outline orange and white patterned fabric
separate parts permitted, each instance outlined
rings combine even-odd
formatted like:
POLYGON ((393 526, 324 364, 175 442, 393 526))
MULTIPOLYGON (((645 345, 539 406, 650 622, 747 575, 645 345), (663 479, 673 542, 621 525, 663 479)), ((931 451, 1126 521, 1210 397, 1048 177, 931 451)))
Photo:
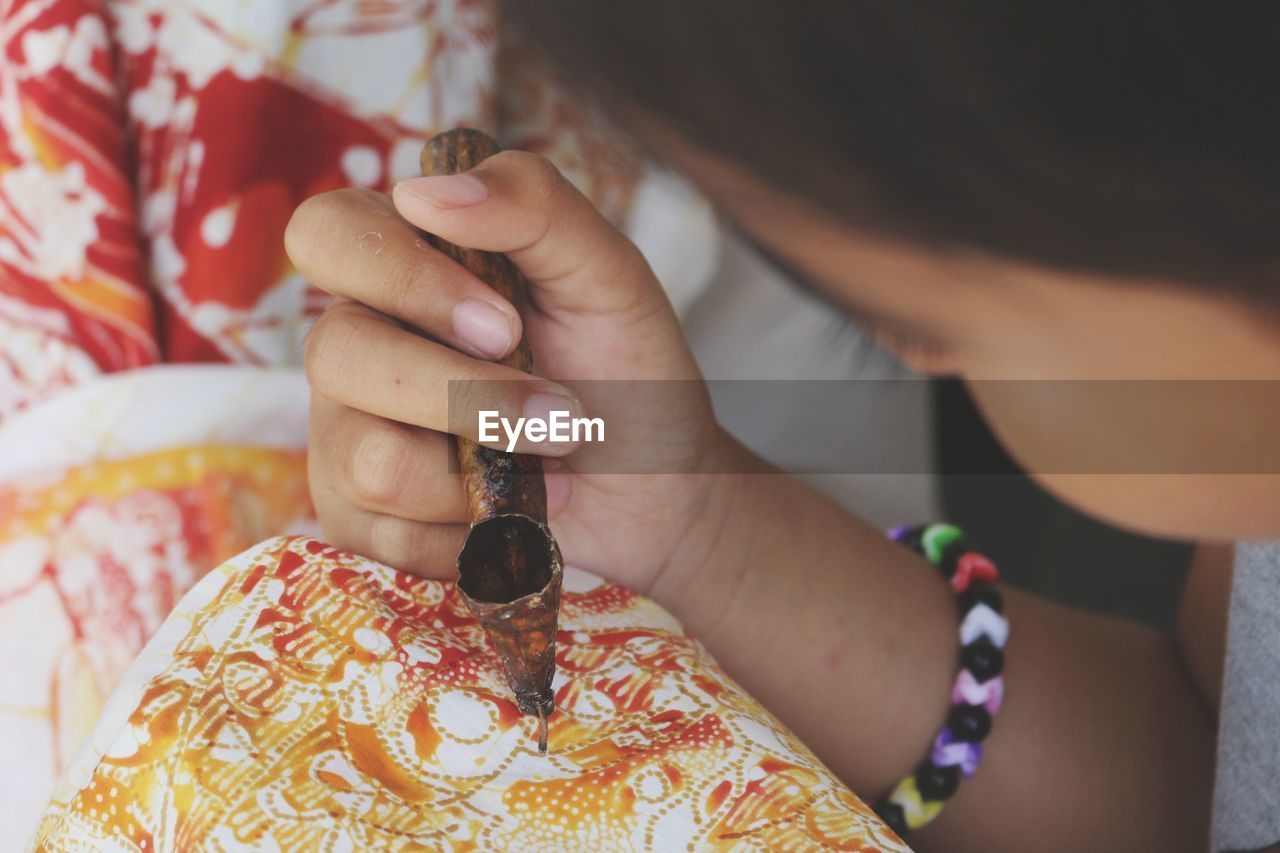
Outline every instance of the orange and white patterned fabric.
POLYGON ((153 367, 111 374, 29 407, 0 423, 0 768, 0 840, 28 839, 59 776, 83 743, 123 674, 180 599, 212 567, 261 540, 287 530, 315 530, 305 471, 307 386, 299 372, 222 365, 153 367))
POLYGON ((520 715, 481 632, 450 584, 413 578, 304 537, 272 539, 224 564, 191 590, 132 667, 39 827, 37 849, 611 850, 678 849, 903 851, 908 849, 783 726, 738 687, 663 609, 643 598, 577 570, 567 570, 548 755, 537 754, 533 719, 520 715))

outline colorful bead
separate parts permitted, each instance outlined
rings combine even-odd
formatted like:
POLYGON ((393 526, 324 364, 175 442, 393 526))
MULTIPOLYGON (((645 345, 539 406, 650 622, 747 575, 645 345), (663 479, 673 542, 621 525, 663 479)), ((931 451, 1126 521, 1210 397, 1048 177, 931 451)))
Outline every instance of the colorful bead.
POLYGON ((959 561, 965 554, 969 553, 969 545, 963 540, 958 540, 944 547, 935 565, 946 579, 953 577, 957 572, 959 561))
POLYGON ((958 787, 961 777, 961 769, 956 765, 937 766, 927 760, 916 770, 916 785, 922 797, 928 800, 945 800, 954 794, 958 787))
POLYGON ((889 529, 888 536, 892 541, 900 543, 905 543, 913 530, 918 529, 908 525, 898 525, 889 529))
POLYGON ((951 525, 943 524, 937 524, 927 527, 921 537, 921 542, 924 556, 931 564, 938 565, 941 561, 944 549, 949 545, 963 540, 963 533, 957 528, 951 525))
POLYGON ((980 742, 989 734, 992 724, 991 714, 983 707, 964 704, 952 706, 947 718, 947 728, 956 740, 971 742, 980 742))
POLYGON ((984 604, 996 612, 1003 614, 1003 597, 998 587, 990 583, 979 583, 971 585, 957 597, 957 604, 961 617, 979 604, 984 604))
POLYGON ((906 825, 908 830, 917 830, 936 817, 944 804, 940 801, 928 801, 923 798, 918 790, 914 776, 908 776, 901 780, 887 798, 902 808, 906 825))
POLYGON ((938 766, 958 766, 961 770, 964 779, 968 779, 974 774, 981 760, 983 750, 981 744, 959 741, 953 738, 949 730, 944 728, 935 739, 931 755, 932 763, 938 766))
POLYGON ((1004 681, 1002 675, 980 683, 969 670, 963 668, 958 674, 952 690, 951 699, 953 704, 981 705, 992 715, 996 714, 1002 705, 1004 681))
POLYGON ((1001 674, 1004 664, 1004 656, 1002 650, 994 645, 989 638, 983 637, 963 647, 960 654, 960 660, 961 666, 971 672, 977 681, 984 682, 1001 674))
POLYGON ((921 539, 924 533, 928 528, 924 526, 903 526, 896 529, 890 533, 894 541, 918 553, 923 553, 921 539))
POLYGON ((960 626, 960 640, 962 645, 967 646, 985 636, 996 648, 1003 648, 1007 640, 1009 627, 1007 621, 998 613, 985 604, 978 604, 965 615, 960 626))
POLYGON ((970 551, 961 555, 957 560, 955 572, 950 576, 950 583, 954 591, 961 594, 975 581, 982 581, 986 583, 994 583, 998 578, 998 571, 993 563, 986 557, 975 552, 970 551))
POLYGON ((903 808, 895 802, 884 800, 876 807, 875 812, 895 834, 900 836, 905 835, 908 829, 903 808))

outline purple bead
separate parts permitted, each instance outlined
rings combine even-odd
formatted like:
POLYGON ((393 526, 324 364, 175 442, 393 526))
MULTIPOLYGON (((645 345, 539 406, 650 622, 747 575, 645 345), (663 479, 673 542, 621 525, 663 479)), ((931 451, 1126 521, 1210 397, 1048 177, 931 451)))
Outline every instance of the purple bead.
POLYGON ((905 541, 912 529, 910 525, 898 525, 889 529, 888 536, 892 541, 900 543, 905 541))
POLYGON ((940 767, 959 765, 964 779, 970 778, 976 771, 982 756, 982 744, 958 741, 953 738, 949 730, 943 729, 935 740, 932 752, 932 763, 940 767))

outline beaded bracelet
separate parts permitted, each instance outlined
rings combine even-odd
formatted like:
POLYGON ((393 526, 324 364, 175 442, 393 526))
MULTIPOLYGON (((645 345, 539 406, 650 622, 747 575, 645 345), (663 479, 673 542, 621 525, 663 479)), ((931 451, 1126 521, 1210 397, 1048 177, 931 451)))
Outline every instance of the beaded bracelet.
POLYGON ((912 774, 901 780, 876 806, 875 811, 888 826, 900 835, 921 828, 936 817, 962 780, 973 776, 982 758, 982 741, 986 738, 1003 699, 1003 651, 1008 635, 1008 621, 1002 616, 1003 598, 995 585, 999 572, 988 558, 970 549, 961 530, 945 523, 916 527, 897 527, 888 532, 891 539, 914 550, 939 569, 957 595, 960 615, 960 667, 951 692, 952 706, 929 754, 912 774))

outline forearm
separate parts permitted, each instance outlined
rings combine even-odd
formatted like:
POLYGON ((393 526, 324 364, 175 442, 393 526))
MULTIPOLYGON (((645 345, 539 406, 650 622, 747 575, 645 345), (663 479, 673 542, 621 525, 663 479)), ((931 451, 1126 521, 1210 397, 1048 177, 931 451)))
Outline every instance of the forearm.
MULTIPOLYGON (((798 481, 784 475, 745 476, 716 511, 728 519, 696 554, 698 569, 654 591, 747 689, 778 715, 857 791, 870 798, 883 792, 920 762, 945 716, 957 657, 954 595, 930 566, 798 481)), ((1149 849, 1203 849, 1211 772, 1212 730, 1171 645, 1154 632, 1006 591, 1006 611, 1013 627, 1006 665, 1007 700, 987 743, 983 768, 962 786, 940 819, 912 842, 926 846, 932 837, 946 850, 1149 849)))
POLYGON ((864 795, 887 788, 919 760, 945 714, 956 661, 955 603, 948 588, 925 563, 881 533, 787 475, 765 474, 741 477, 722 505, 706 511, 726 520, 717 537, 689 548, 689 571, 674 571, 653 592, 753 695, 782 718, 839 775, 864 795))

